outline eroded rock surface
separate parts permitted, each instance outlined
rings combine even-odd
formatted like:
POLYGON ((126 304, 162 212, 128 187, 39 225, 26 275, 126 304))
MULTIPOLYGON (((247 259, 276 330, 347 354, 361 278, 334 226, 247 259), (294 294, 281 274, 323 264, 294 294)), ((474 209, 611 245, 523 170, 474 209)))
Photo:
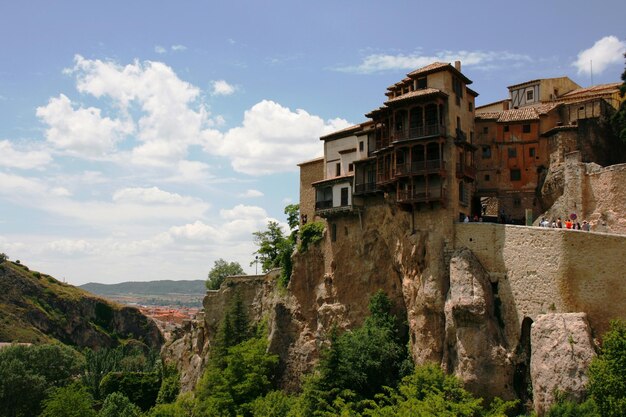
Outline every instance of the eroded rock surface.
POLYGON ((580 400, 584 394, 588 379, 586 373, 595 353, 590 330, 585 313, 565 313, 563 314, 550 314, 540 315, 532 326, 531 335, 532 354, 530 371, 532 380, 534 400, 534 407, 539 416, 544 415, 554 401, 556 391, 562 393, 567 399, 580 400))

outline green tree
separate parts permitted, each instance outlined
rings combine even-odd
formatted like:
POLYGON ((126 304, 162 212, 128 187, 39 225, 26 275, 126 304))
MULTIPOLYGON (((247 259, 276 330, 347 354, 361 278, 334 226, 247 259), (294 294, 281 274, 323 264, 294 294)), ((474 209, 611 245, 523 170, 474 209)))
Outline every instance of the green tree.
POLYGON ((207 289, 212 290, 218 290, 224 280, 227 276, 236 275, 246 275, 242 268, 240 264, 236 262, 228 262, 221 258, 214 262, 214 265, 208 275, 208 280, 207 278, 206 285, 207 289))
POLYGON ((106 397, 101 409, 98 414, 98 417, 141 417, 141 410, 135 405, 124 395, 118 392, 114 392, 106 397))
POLYGON ((85 355, 86 365, 81 379, 83 383, 88 389, 95 399, 97 401, 101 399, 100 386, 102 379, 110 372, 116 371, 120 370, 120 363, 123 357, 123 353, 121 349, 117 348, 113 349, 106 348, 102 348, 96 351, 89 349, 85 350, 85 355))
POLYGON ((138 406, 144 411, 148 410, 155 405, 161 383, 161 375, 156 372, 147 373, 141 372, 110 372, 102 379, 99 390, 102 396, 107 396, 115 392, 119 392, 123 394, 133 403, 138 406))
POLYGON ((7 255, 4 253, 0 253, 0 264, 4 263, 5 261, 9 259, 7 255))
POLYGON ((611 321, 609 330, 604 336, 601 354, 592 361, 589 371, 589 392, 593 397, 602 417, 626 416, 626 321, 611 321))
POLYGON ((79 384, 74 384, 66 387, 57 388, 44 402, 43 412, 40 417, 96 417, 96 413, 93 409, 93 399, 85 387, 79 384))
POLYGON ((45 398, 45 394, 48 389, 67 385, 73 381, 75 377, 81 373, 84 366, 84 362, 78 352, 69 347, 59 344, 49 344, 36 346, 24 346, 14 345, 0 350, 0 416, 33 416, 39 414, 41 407, 41 401, 45 398), (27 391, 28 395, 24 395, 27 391))
POLYGON ((274 268, 280 267, 281 254, 285 247, 285 243, 286 239, 282 230, 278 222, 274 221, 269 221, 267 224, 267 229, 262 231, 253 232, 253 239, 255 244, 258 248, 255 254, 257 254, 262 267, 262 271, 266 272, 274 268))
POLYGON ((262 397, 259 397, 252 402, 251 409, 252 415, 255 417, 286 417, 294 405, 294 398, 281 391, 272 391, 262 397))
POLYGON ((163 367, 162 376, 162 381, 157 398, 157 404, 163 404, 175 402, 181 388, 180 381, 180 375, 175 366, 171 365, 167 365, 163 367))
MULTIPOLYGON (((624 142, 626 142, 626 101, 622 101, 618 110, 612 117, 611 121, 615 132, 618 137, 624 142)), ((620 87, 620 97, 623 99, 626 95, 626 67, 621 76, 622 84, 620 87)), ((624 58, 626 58, 626 54, 624 54, 624 58)))

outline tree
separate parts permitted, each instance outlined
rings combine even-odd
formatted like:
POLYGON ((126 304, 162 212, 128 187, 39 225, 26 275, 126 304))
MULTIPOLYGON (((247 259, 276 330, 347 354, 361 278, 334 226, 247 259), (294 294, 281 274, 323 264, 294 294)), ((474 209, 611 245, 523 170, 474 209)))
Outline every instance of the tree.
POLYGON ((118 392, 114 392, 106 397, 101 410, 98 414, 98 417, 141 417, 141 410, 135 405, 124 395, 118 392))
POLYGON ((299 208, 299 204, 291 204, 284 207, 284 212, 287 216, 287 222, 289 226, 292 233, 296 232, 299 224, 300 216, 299 208))
POLYGON ((626 321, 611 321, 609 330, 604 336, 601 354, 592 361, 589 371, 589 390, 595 401, 602 417, 614 417, 626 415, 626 321))
MULTIPOLYGON (((618 110, 612 117, 611 121, 615 132, 618 137, 624 142, 626 142, 626 101, 622 101, 618 110)), ((623 99, 626 95, 626 67, 621 76, 622 84, 620 87, 620 97, 623 99)), ((626 58, 626 52, 623 57, 626 58)))
POLYGON ((56 389, 50 397, 44 401, 44 408, 41 417, 96 417, 96 413, 93 409, 93 399, 85 387, 78 384, 75 384, 56 389))
POLYGON ((274 221, 268 221, 266 230, 254 232, 253 235, 254 242, 258 248, 255 253, 259 256, 263 273, 275 268, 281 267, 280 266, 281 255, 285 248, 286 244, 286 239, 278 222, 274 221))
POLYGON ((0 253, 0 264, 4 263, 5 261, 9 259, 7 255, 4 253, 0 253))
POLYGON ((221 258, 214 262, 214 265, 208 275, 208 280, 207 278, 206 285, 207 289, 212 290, 218 290, 224 280, 227 276, 236 275, 246 275, 241 266, 238 262, 228 262, 221 258))

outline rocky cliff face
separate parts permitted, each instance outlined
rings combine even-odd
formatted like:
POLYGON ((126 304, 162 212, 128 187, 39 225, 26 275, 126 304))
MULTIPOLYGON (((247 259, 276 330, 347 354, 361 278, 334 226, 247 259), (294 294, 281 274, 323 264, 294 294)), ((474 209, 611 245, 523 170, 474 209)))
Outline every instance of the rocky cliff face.
POLYGON ((159 348, 163 341, 161 334, 153 321, 140 313, 137 309, 114 304, 90 294, 76 287, 62 283, 50 276, 31 271, 26 266, 6 261, 0 265, 0 342, 18 342, 41 343, 57 340, 64 343, 80 347, 110 347, 119 344, 121 339, 129 338, 138 340, 153 348, 159 348))
MULTIPOLYGON (((282 386, 290 390, 297 389, 302 375, 312 369, 332 327, 347 329, 360 325, 366 315, 369 297, 381 288, 393 302, 395 313, 405 323, 412 355, 416 363, 436 362, 462 379, 470 391, 484 397, 520 398, 524 403, 530 401, 532 379, 530 362, 533 355, 530 334, 532 320, 512 318, 503 313, 498 292, 498 279, 506 280, 506 274, 489 274, 469 249, 454 246, 456 229, 448 212, 432 210, 413 213, 401 211, 382 201, 359 214, 328 219, 329 228, 337 230, 334 242, 330 233, 326 233, 323 240, 303 253, 293 254, 293 272, 287 289, 276 288, 276 272, 263 276, 227 279, 219 291, 208 293, 204 301, 205 315, 202 323, 191 329, 196 339, 187 333, 169 346, 188 346, 193 352, 182 353, 170 348, 168 354, 188 376, 184 390, 192 389, 224 311, 236 290, 243 297, 254 320, 268 320, 270 349, 280 356, 283 373, 282 386), (515 330, 516 337, 507 337, 506 328, 515 330)), ((547 365, 548 357, 536 357, 535 362, 547 365)), ((568 348, 566 344, 553 349, 568 348)))

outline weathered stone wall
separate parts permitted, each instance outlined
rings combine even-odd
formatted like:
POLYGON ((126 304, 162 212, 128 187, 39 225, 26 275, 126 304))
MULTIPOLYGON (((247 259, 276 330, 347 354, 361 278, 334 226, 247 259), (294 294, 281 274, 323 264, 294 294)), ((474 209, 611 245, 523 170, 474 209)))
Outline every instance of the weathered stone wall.
POLYGON ((586 173, 582 198, 584 210, 583 216, 599 231, 606 231, 615 233, 626 234, 626 164, 621 164, 595 170, 586 173))
POLYGON ((301 226, 305 217, 308 223, 315 220, 315 203, 316 199, 315 192, 315 188, 310 184, 324 179, 324 160, 323 157, 299 164, 300 168, 300 222, 301 226))
POLYGON ((480 223, 455 224, 455 248, 468 247, 489 273, 492 283, 497 284, 497 291, 501 304, 501 312, 505 333, 509 346, 515 346, 519 341, 522 321, 526 316, 534 320, 540 314, 554 312, 586 312, 595 337, 599 336, 608 329, 609 320, 616 318, 626 319, 626 305, 623 301, 626 291, 626 283, 624 279, 626 268, 626 236, 569 230, 480 223))

